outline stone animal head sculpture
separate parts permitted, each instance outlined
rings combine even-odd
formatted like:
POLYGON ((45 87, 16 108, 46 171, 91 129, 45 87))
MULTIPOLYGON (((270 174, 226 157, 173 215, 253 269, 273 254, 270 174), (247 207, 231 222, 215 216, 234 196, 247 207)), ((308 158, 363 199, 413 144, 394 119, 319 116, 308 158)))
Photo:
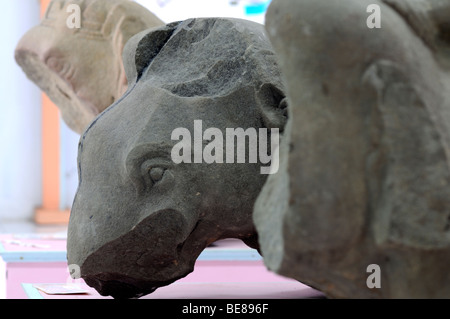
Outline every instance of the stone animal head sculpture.
POLYGON ((163 25, 163 22, 145 8, 129 0, 82 0, 76 1, 52 0, 41 23, 26 33, 17 45, 15 55, 16 60, 30 79, 40 87, 59 108, 63 119, 70 128, 80 134, 95 117, 115 101, 125 92, 127 84, 122 62, 122 53, 125 43, 133 36, 139 32, 149 28, 163 25), (80 28, 72 27, 68 24, 71 13, 69 6, 74 4, 80 7, 80 28))
MULTIPOLYGON (((224 155, 237 150, 237 143, 230 148, 220 141, 220 134, 208 137, 206 128, 214 128, 225 136, 228 128, 283 129, 286 118, 283 88, 280 75, 271 46, 265 34, 263 26, 249 21, 235 19, 205 18, 173 23, 161 28, 141 32, 128 42, 124 52, 124 63, 129 85, 126 93, 91 123, 81 138, 79 149, 79 186, 71 213, 68 236, 68 263, 81 266, 81 277, 103 295, 118 297, 137 297, 153 292, 156 288, 167 285, 191 272, 198 256, 210 243, 223 238, 240 238, 251 247, 258 248, 257 237, 252 219, 253 204, 268 175, 261 174, 261 163, 247 160, 243 163, 215 162, 209 164, 205 157, 197 158, 196 149, 205 150, 216 142, 216 152, 223 150, 224 155), (174 147, 183 143, 188 147, 179 152, 185 156, 191 143, 187 141, 177 142, 178 135, 173 133, 181 128, 201 137, 200 144, 193 143, 193 152, 186 156, 189 160, 179 163, 173 161, 174 147), (199 130, 198 121, 202 121, 203 133, 199 130)), ((246 141, 247 150, 252 146, 246 141)))
POLYGON ((254 217, 265 262, 270 269, 282 275, 294 278, 322 290, 329 297, 352 298, 450 298, 450 292, 450 161, 450 50, 449 31, 450 1, 368 0, 273 0, 266 16, 266 28, 275 50, 285 79, 289 105, 289 119, 280 148, 281 163, 278 174, 270 176, 255 205, 254 217), (381 11, 381 28, 370 29, 366 22, 370 14, 366 10, 375 3, 381 11))

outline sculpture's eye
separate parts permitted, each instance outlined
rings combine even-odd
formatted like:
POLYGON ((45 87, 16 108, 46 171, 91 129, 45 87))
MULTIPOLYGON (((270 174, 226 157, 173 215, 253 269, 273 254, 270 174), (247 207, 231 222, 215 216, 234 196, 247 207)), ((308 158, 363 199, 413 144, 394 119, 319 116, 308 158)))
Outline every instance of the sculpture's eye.
POLYGON ((146 160, 141 166, 141 174, 145 182, 147 189, 152 187, 158 183, 163 181, 167 168, 167 166, 161 163, 158 163, 158 161, 150 160, 146 160))
POLYGON ((149 175, 154 184, 162 180, 164 176, 166 169, 161 167, 154 167, 149 170, 149 175))
POLYGON ((71 82, 72 78, 74 74, 75 70, 69 62, 57 56, 49 56, 46 61, 46 63, 50 69, 51 69, 58 74, 63 79, 69 82, 71 82))
POLYGON ((153 187, 161 191, 165 190, 173 185, 174 179, 173 170, 175 167, 170 155, 170 149, 168 150, 159 144, 140 144, 130 151, 125 162, 126 172, 138 194, 144 196, 146 192, 152 191, 153 187))

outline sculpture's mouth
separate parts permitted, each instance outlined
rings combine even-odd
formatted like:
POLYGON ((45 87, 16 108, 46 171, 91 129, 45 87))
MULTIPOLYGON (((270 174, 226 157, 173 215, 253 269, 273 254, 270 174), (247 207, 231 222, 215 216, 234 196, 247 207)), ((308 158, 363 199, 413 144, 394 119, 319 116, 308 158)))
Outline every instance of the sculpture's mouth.
POLYGON ((121 275, 114 281, 110 275, 104 279, 100 278, 97 276, 88 276, 84 278, 86 283, 90 286, 94 288, 103 296, 111 296, 116 299, 136 299, 148 294, 153 293, 157 288, 168 285, 175 281, 177 279, 166 282, 162 283, 163 282, 147 283, 144 287, 139 280, 134 280, 131 278, 125 278, 121 275))
POLYGON ((192 252, 183 253, 184 243, 192 230, 183 214, 174 210, 162 210, 152 214, 141 221, 126 234, 104 245, 88 256, 81 267, 81 275, 88 285, 93 287, 102 295, 110 295, 116 298, 135 298, 151 293, 158 288, 169 284, 185 276, 193 271, 196 258, 193 258, 192 252))

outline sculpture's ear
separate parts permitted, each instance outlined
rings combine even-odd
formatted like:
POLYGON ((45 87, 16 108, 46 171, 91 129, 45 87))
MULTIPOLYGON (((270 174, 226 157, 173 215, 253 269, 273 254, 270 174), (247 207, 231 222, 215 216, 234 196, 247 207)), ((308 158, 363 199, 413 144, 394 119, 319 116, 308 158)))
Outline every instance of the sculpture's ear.
MULTIPOLYGON (((139 19, 135 19, 131 17, 128 17, 115 26, 113 34, 113 43, 114 51, 119 54, 123 57, 124 49, 126 44, 133 36, 146 29, 143 21, 139 19)), ((127 76, 123 63, 120 63, 120 70, 119 81, 118 85, 115 100, 119 97, 125 92, 128 85, 128 81, 127 76)))
POLYGON ((283 131, 287 121, 288 115, 288 108, 287 99, 285 93, 279 87, 272 83, 264 83, 256 93, 256 97, 257 103, 261 113, 264 125, 267 128, 279 128, 280 132, 283 131))
POLYGON ((179 23, 180 22, 174 22, 161 27, 152 28, 141 32, 133 36, 126 44, 123 51, 123 62, 127 78, 129 84, 136 82, 141 77, 145 70, 151 63, 171 37, 179 23))

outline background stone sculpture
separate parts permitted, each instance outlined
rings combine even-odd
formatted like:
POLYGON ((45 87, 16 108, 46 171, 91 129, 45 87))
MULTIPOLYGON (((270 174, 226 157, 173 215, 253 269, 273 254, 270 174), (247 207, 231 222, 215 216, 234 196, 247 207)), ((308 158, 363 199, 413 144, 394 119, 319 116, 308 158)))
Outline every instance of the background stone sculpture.
POLYGON ((226 128, 283 128, 285 117, 281 78, 270 43, 262 25, 241 19, 205 19, 192 19, 139 33, 127 43, 124 53, 124 61, 129 87, 124 96, 94 120, 82 136, 79 151, 79 187, 72 210, 68 235, 68 263, 81 266, 81 277, 103 295, 111 295, 118 298, 137 297, 149 293, 190 273, 199 254, 211 243, 222 238, 240 238, 251 247, 258 248, 257 238, 252 218, 253 204, 268 175, 259 174, 261 163, 188 163, 174 164, 170 154, 175 142, 171 140, 172 132, 178 128, 186 128, 193 134, 194 120, 202 120, 204 129, 214 127, 225 133, 226 128))
POLYGON ((281 147, 280 173, 270 176, 256 204, 254 216, 264 260, 268 267, 279 274, 295 278, 324 292, 331 297, 360 298, 380 297, 387 298, 450 298, 450 173, 450 90, 448 20, 449 2, 348 0, 274 0, 267 13, 266 28, 278 57, 286 82, 289 105, 289 120, 281 147), (369 14, 366 10, 371 3, 381 7, 381 29, 369 29, 366 24, 369 14), (370 275, 377 275, 371 265, 379 265, 379 281, 370 275), (371 287, 379 282, 380 287, 371 287))
POLYGON ((39 86, 60 109, 63 119, 70 128, 80 134, 95 117, 115 101, 125 92, 127 85, 122 63, 122 51, 126 42, 134 35, 149 28, 163 25, 163 22, 145 8, 129 0, 86 0, 78 1, 54 0, 50 4, 45 16, 40 25, 27 32, 17 46, 15 54, 16 60, 30 79, 39 86), (69 28, 68 22, 72 11, 68 10, 68 6, 74 4, 79 5, 81 12, 81 28, 69 28))

